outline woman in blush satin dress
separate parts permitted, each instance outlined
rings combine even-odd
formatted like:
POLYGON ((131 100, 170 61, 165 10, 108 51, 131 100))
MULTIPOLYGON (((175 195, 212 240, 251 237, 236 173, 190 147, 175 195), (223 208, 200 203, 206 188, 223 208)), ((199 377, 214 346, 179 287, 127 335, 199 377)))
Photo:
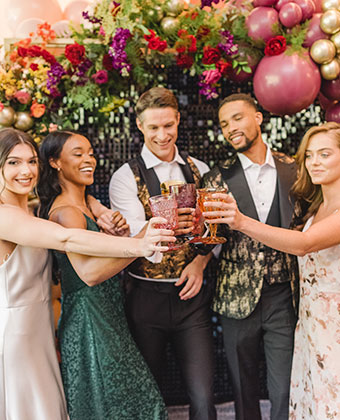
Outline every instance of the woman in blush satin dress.
POLYGON ((290 391, 290 420, 340 420, 340 192, 340 123, 330 122, 323 125, 310 128, 303 138, 297 153, 297 159, 299 166, 299 175, 292 189, 297 199, 296 225, 298 230, 287 230, 266 225, 245 216, 239 212, 236 202, 230 195, 216 194, 215 198, 225 199, 225 202, 208 202, 209 206, 216 207, 220 206, 223 210, 205 213, 214 218, 209 223, 226 223, 232 228, 240 231, 273 248, 298 256, 300 275, 300 297, 299 318, 296 329, 290 391))
POLYGON ((159 248, 157 244, 160 237, 167 239, 161 230, 154 229, 152 225, 158 220, 153 221, 144 237, 140 239, 118 238, 95 232, 90 232, 80 229, 67 229, 57 224, 33 216, 30 212, 28 204, 28 196, 36 184, 39 174, 39 158, 36 144, 28 134, 11 128, 0 129, 0 420, 67 420, 66 405, 54 342, 53 318, 50 298, 51 266, 47 248, 102 257, 117 257, 150 255, 159 248))

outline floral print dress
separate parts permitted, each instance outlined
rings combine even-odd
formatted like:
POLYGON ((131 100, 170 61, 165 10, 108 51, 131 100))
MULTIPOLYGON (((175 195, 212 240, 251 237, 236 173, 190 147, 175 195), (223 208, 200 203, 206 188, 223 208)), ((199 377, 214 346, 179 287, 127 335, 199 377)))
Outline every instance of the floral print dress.
MULTIPOLYGON (((290 395, 290 420, 340 420, 340 244, 330 248, 308 254, 299 258, 300 278, 300 300, 299 319, 296 329, 290 395)), ((307 222, 304 230, 308 229, 314 218, 310 218, 307 222)))

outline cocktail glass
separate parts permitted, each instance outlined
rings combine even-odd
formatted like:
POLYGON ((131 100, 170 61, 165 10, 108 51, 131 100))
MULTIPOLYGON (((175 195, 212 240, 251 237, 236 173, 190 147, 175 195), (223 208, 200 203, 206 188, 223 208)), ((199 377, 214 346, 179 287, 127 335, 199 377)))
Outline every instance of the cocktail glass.
MULTIPOLYGON (((198 203, 200 208, 202 212, 211 211, 218 211, 220 208, 205 206, 203 202, 212 201, 220 201, 220 199, 213 198, 212 195, 216 193, 227 193, 227 188, 204 188, 197 190, 198 196, 198 203)), ((221 244, 226 242, 226 238, 222 237, 217 237, 217 223, 209 223, 210 236, 205 238, 201 238, 201 242, 205 244, 221 244)))
MULTIPOLYGON (((177 203, 176 198, 174 194, 164 194, 155 196, 149 198, 149 204, 153 217, 162 217, 168 221, 166 223, 156 224, 157 228, 174 230, 178 228, 178 222, 177 203)), ((177 243, 175 242, 169 242, 167 245, 171 251, 178 249, 183 245, 177 243)))

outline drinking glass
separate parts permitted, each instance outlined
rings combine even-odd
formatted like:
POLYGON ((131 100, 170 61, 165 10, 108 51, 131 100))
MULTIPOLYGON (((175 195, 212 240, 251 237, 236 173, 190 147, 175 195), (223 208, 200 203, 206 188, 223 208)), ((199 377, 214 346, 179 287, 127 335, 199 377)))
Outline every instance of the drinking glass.
POLYGON ((185 184, 185 182, 180 180, 169 180, 162 182, 160 185, 161 190, 161 194, 169 194, 170 192, 170 186, 175 185, 181 185, 185 184))
MULTIPOLYGON (((163 217, 168 222, 155 225, 157 228, 175 230, 178 226, 178 222, 177 203, 176 198, 174 194, 164 194, 155 196, 149 198, 149 204, 153 217, 163 217)), ((182 246, 176 242, 169 242, 167 245, 171 251, 178 249, 182 246)))
MULTIPOLYGON (((197 190, 198 196, 198 203, 200 208, 202 212, 209 211, 218 211, 220 208, 205 206, 203 202, 210 201, 220 201, 220 199, 213 198, 212 195, 216 193, 227 193, 227 188, 204 188, 197 190)), ((200 239, 202 243, 207 244, 221 244, 226 242, 226 238, 222 237, 216 237, 217 231, 217 223, 209 223, 210 236, 208 237, 200 239)))

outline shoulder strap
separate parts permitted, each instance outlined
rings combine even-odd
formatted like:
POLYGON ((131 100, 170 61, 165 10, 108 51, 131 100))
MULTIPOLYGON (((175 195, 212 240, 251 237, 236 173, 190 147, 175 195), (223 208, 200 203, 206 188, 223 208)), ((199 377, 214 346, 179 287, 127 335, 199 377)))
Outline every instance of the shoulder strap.
POLYGON ((195 182, 192 171, 187 159, 189 155, 187 151, 180 151, 179 153, 182 158, 185 162, 185 165, 180 165, 182 171, 187 183, 195 183, 195 182))
POLYGON ((128 162, 131 169, 133 169, 133 165, 137 165, 140 172, 141 177, 145 183, 148 190, 150 196, 161 195, 160 182, 153 168, 151 168, 147 169, 143 159, 142 159, 141 155, 140 155, 128 162))

